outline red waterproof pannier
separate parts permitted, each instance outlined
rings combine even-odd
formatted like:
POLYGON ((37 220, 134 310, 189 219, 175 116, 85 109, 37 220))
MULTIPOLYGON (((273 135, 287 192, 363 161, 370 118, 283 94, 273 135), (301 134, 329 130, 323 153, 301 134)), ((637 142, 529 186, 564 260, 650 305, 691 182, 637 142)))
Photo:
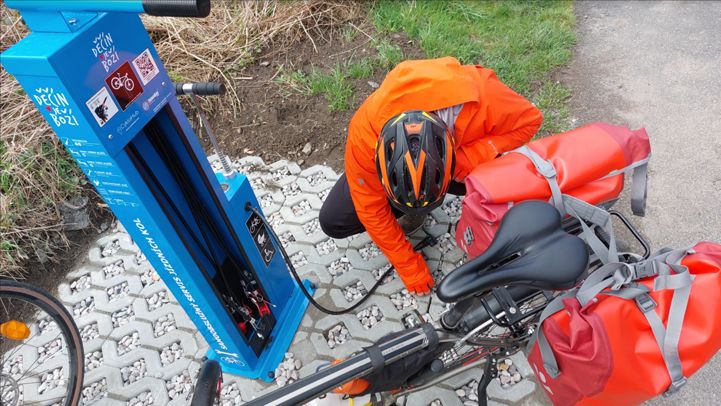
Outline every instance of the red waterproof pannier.
POLYGON ((721 293, 721 245, 702 241, 691 250, 665 251, 644 262, 632 265, 613 263, 604 266, 591 274, 579 289, 552 301, 541 316, 541 323, 530 343, 528 359, 542 387, 555 405, 636 405, 661 394, 672 394, 684 385, 686 380, 718 352, 721 347, 721 293))
POLYGON ((617 199, 623 189, 625 172, 634 171, 634 190, 632 194, 634 213, 642 214, 645 200, 645 187, 646 165, 650 156, 650 143, 645 129, 634 130, 602 123, 594 123, 568 132, 540 139, 491 161, 478 166, 465 179, 467 193, 462 203, 462 213, 456 229, 456 239, 460 247, 472 257, 478 256, 487 249, 494 236, 501 219, 513 204, 528 200, 550 200, 562 213, 561 194, 567 194, 595 205, 617 199))

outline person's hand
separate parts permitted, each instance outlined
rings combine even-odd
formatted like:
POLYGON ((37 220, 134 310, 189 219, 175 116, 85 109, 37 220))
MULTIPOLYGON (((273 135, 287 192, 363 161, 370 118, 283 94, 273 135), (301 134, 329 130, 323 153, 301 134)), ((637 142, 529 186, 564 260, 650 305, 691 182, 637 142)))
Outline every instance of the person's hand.
POLYGON ((409 292, 418 295, 424 295, 429 294, 431 289, 436 284, 428 268, 424 266, 424 269, 421 269, 414 273, 409 275, 398 274, 409 292))

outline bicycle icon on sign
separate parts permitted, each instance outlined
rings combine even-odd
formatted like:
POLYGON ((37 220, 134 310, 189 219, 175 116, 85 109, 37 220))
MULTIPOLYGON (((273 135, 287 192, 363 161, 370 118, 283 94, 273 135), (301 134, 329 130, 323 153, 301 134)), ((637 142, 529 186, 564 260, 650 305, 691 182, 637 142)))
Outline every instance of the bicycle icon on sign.
POLYGON ((130 92, 134 89, 135 85, 132 79, 128 78, 128 73, 122 74, 118 73, 118 75, 112 78, 110 84, 113 90, 119 90, 122 86, 126 91, 130 92))

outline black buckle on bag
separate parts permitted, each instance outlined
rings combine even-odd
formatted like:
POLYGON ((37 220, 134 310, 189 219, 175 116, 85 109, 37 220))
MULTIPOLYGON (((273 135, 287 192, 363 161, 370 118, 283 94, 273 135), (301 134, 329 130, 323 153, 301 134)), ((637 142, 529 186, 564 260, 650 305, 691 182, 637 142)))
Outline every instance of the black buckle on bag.
POLYGON ((640 295, 635 298, 636 303, 640 310, 644 313, 651 311, 656 308, 657 304, 649 294, 645 293, 640 295))

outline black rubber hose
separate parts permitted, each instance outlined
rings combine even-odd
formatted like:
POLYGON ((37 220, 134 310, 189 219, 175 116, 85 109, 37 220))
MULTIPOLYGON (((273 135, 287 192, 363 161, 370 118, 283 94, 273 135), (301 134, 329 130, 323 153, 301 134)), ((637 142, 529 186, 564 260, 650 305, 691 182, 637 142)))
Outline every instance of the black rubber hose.
POLYGON ((177 95, 194 94, 199 96, 216 95, 221 95, 225 93, 226 89, 224 83, 214 82, 196 82, 194 83, 175 83, 176 96, 177 95))
POLYGON ((392 266, 382 274, 380 278, 373 286, 364 297, 354 304, 347 308, 339 310, 328 309, 316 302, 312 296, 306 289, 302 281, 294 267, 286 251, 272 227, 268 222, 262 212, 258 209, 247 203, 246 209, 252 211, 261 218, 278 247, 293 277, 303 293, 312 305, 322 312, 331 315, 340 315, 349 313, 357 308, 373 295, 373 294, 382 283, 385 278, 396 269, 392 266))
POLYGON ((181 17, 207 17, 211 9, 210 0, 142 0, 142 4, 145 11, 148 15, 158 16, 181 17))

